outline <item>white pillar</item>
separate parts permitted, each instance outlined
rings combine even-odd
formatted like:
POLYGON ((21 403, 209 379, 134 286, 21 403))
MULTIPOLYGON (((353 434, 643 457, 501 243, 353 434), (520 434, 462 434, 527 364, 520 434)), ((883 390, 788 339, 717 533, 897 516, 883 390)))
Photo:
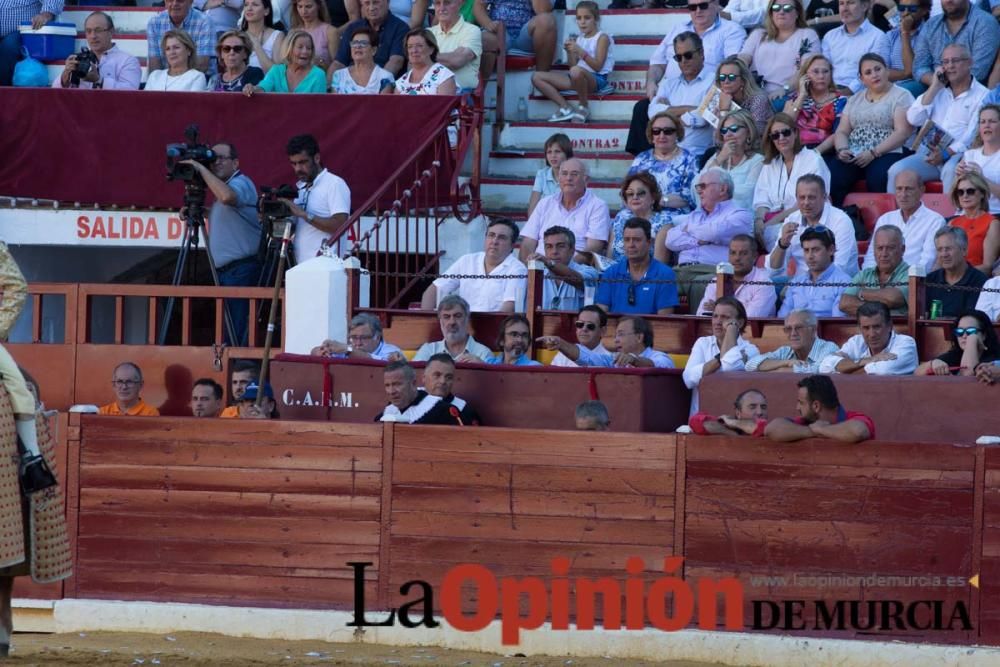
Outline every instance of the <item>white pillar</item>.
MULTIPOLYGON (((333 256, 320 256, 308 260, 287 271, 285 280, 286 318, 284 336, 284 349, 285 353, 308 354, 311 349, 327 339, 346 341, 348 333, 347 305, 347 268, 361 269, 359 261, 353 257, 346 260, 333 256)), ((360 289, 362 306, 367 303, 369 277, 362 272, 360 289)))

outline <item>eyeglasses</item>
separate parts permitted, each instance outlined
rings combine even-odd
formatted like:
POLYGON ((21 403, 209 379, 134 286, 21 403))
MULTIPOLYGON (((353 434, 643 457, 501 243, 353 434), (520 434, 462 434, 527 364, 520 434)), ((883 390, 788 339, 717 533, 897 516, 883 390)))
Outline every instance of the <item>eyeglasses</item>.
POLYGON ((636 303, 636 293, 635 284, 629 284, 627 291, 627 302, 629 306, 634 306, 636 303))
POLYGON ((784 326, 782 331, 786 334, 796 333, 810 328, 812 327, 805 325, 794 325, 792 326, 784 326))
POLYGON ((975 188, 956 188, 955 193, 959 196, 973 196, 978 194, 981 192, 975 188))
POLYGON ((117 387, 128 388, 142 384, 141 381, 135 380, 112 380, 111 385, 117 387))
POLYGON ((814 232, 822 235, 830 241, 832 242, 835 240, 835 236, 833 230, 823 225, 814 225, 816 226, 808 227, 806 231, 814 232))
POLYGON ((700 192, 706 188, 710 185, 717 185, 720 183, 714 182, 710 182, 706 183, 704 182, 700 182, 694 185, 694 189, 700 192))
POLYGON ((898 4, 897 8, 900 13, 917 13, 920 9, 920 5, 910 5, 898 4))
POLYGON ((89 28, 84 31, 86 35, 99 35, 112 31, 108 28, 89 28))
POLYGON ((772 131, 769 136, 772 141, 776 141, 783 137, 787 138, 793 134, 793 130, 788 128, 784 128, 786 129, 772 131))
POLYGON ((956 65, 970 59, 966 57, 955 57, 948 59, 942 59, 940 63, 944 66, 956 65))
POLYGON ((230 53, 230 52, 238 54, 243 53, 246 48, 242 45, 222 45, 219 50, 223 53, 230 53))
POLYGON ((218 162, 226 160, 230 160, 234 159, 230 156, 222 155, 217 155, 216 154, 214 162, 218 162))
POLYGON ((668 136, 673 135, 677 133, 677 129, 673 127, 655 127, 651 129, 651 134, 654 136, 658 136, 662 134, 668 136))
POLYGON ((376 337, 373 335, 351 335, 348 337, 348 341, 353 344, 359 343, 363 343, 374 339, 376 337))
POLYGON ((961 337, 969 335, 974 335, 980 332, 980 327, 967 327, 965 328, 957 327, 953 330, 956 337, 961 337))
POLYGON ((730 81, 731 82, 743 77, 742 75, 737 73, 730 73, 728 74, 719 74, 716 79, 720 82, 730 81))
POLYGON ((694 12, 698 10, 707 10, 711 4, 711 2, 702 2, 698 3, 692 3, 687 5, 688 12, 694 12))
POLYGON ((358 48, 369 47, 371 46, 371 42, 359 40, 353 40, 348 44, 353 48, 358 48))
POLYGON ((504 333, 508 337, 513 338, 517 338, 526 339, 530 338, 530 332, 526 331, 524 332, 518 331, 508 331, 504 333))
POLYGON ((588 331, 594 331, 597 329, 597 325, 593 323, 589 322, 576 321, 575 326, 578 331, 584 329, 588 331))
POLYGON ((797 8, 792 4, 773 4, 770 8, 772 12, 778 12, 789 13, 796 12, 797 8))
POLYGON ((624 194, 626 199, 641 198, 646 196, 650 193, 646 190, 637 190, 633 191, 628 189, 624 194))
POLYGON ((675 53, 673 56, 674 61, 679 63, 683 60, 692 60, 698 52, 697 48, 696 50, 689 51, 681 53, 675 53))

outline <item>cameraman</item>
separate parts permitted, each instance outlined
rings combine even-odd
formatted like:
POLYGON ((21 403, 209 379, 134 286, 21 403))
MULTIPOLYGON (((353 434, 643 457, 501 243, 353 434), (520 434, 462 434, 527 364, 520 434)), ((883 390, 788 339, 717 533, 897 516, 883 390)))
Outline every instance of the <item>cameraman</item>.
POLYGON ((80 59, 76 53, 67 58, 64 72, 52 82, 52 88, 67 88, 74 87, 85 88, 127 90, 138 90, 141 78, 141 67, 137 58, 123 51, 112 42, 114 30, 114 25, 111 17, 103 12, 97 11, 89 15, 84 24, 86 40, 90 50, 97 59, 97 65, 92 65, 86 76, 79 78, 79 83, 73 83, 72 76, 80 59))
MULTIPOLYGON (((261 268, 258 253, 261 236, 261 229, 256 210, 257 193, 254 183, 240 171, 237 151, 231 143, 220 143, 211 147, 216 156, 211 169, 194 160, 186 160, 181 163, 191 165, 202 177, 216 199, 211 208, 209 216, 209 242, 221 286, 257 286, 261 268)), ((245 345, 249 315, 249 303, 242 299, 226 299, 226 307, 232 320, 237 341, 229 344, 245 345)))
POLYGON ((350 211, 350 191, 345 181, 322 167, 318 143, 312 135, 298 135, 289 140, 286 151, 296 177, 299 194, 295 202, 283 200, 296 218, 294 247, 296 265, 316 256, 324 240, 341 228, 348 218, 350 211))

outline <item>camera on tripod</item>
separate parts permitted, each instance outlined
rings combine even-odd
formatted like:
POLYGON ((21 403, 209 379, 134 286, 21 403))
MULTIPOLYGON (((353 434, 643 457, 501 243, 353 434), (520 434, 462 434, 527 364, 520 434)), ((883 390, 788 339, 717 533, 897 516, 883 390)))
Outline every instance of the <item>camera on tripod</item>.
POLYGON ((84 46, 76 56, 76 64, 74 70, 70 73, 71 84, 77 85, 88 75, 92 68, 98 66, 98 57, 88 47, 84 46))
POLYGON ((276 187, 269 187, 265 186, 261 188, 262 193, 258 205, 261 216, 271 220, 291 217, 292 213, 288 206, 282 199, 294 199, 298 193, 295 187, 283 184, 276 187))
POLYGON ((202 179, 192 165, 182 164, 182 161, 189 160, 198 162, 209 168, 217 157, 209 145, 198 143, 199 129, 197 125, 191 125, 185 131, 186 143, 174 143, 166 145, 166 152, 167 180, 180 180, 189 182, 202 179))

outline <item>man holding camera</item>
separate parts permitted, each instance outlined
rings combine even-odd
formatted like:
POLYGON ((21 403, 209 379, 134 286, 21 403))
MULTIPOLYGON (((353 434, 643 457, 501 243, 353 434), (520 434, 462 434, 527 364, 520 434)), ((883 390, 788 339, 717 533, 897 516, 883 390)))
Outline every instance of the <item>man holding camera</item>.
POLYGON ((84 27, 89 53, 73 54, 67 58, 63 73, 53 81, 52 88, 112 89, 121 90, 138 90, 141 79, 141 67, 137 58, 125 52, 113 43, 114 25, 111 17, 103 12, 98 11, 90 14, 84 23, 84 27))
MULTIPOLYGON (((237 151, 231 143, 219 143, 212 147, 215 157, 210 169, 198 161, 186 160, 181 162, 193 167, 201 176, 215 197, 209 216, 209 243, 221 286, 257 286, 261 269, 258 257, 261 235, 261 229, 256 210, 257 193, 254 183, 240 171, 237 151)), ((249 316, 249 303, 241 299, 226 299, 226 307, 229 312, 238 346, 245 343, 249 316)))
POLYGON ((350 212, 350 190, 345 181, 322 166, 318 142, 311 134, 294 136, 288 142, 286 152, 297 180, 298 196, 294 202, 286 199, 281 200, 287 204, 292 215, 296 217, 294 248, 296 265, 317 256, 322 247, 323 241, 339 230, 346 221, 350 212))

